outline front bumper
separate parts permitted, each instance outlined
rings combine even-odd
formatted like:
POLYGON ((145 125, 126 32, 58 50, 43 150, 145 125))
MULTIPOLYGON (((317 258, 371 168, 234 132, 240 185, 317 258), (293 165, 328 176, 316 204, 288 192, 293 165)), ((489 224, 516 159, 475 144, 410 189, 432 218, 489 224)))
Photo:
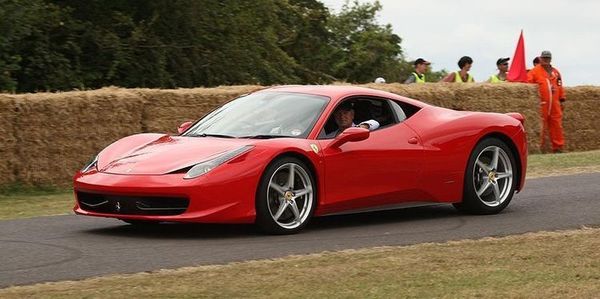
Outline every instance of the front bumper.
POLYGON ((254 199, 258 179, 250 175, 243 176, 233 176, 229 173, 215 170, 215 173, 190 180, 183 180, 183 174, 149 175, 124 175, 101 173, 94 170, 84 174, 78 172, 74 178, 74 187, 76 202, 74 209, 75 213, 81 215, 104 217, 133 220, 144 220, 174 222, 229 223, 254 223, 255 216, 254 199), (167 213, 165 208, 183 207, 182 201, 186 202, 185 208, 167 213), (93 207, 101 202, 102 206, 93 207), (163 208, 157 211, 152 208, 163 208))

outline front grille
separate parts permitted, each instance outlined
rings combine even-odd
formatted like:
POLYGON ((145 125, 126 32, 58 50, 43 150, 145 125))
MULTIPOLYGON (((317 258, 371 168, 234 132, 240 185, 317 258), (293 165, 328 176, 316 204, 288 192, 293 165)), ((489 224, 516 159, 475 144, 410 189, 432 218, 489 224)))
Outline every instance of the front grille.
POLYGON ((165 216, 183 214, 189 205, 189 201, 187 198, 169 197, 128 196, 111 195, 91 193, 77 191, 77 197, 80 207, 84 210, 94 212, 111 214, 134 215, 150 215, 165 216))

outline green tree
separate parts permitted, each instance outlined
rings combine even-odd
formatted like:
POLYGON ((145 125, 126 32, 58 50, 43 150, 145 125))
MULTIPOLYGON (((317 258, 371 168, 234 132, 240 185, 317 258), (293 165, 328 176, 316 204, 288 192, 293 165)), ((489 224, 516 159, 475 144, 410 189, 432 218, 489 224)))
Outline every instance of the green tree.
POLYGON ((357 1, 347 2, 340 13, 332 14, 319 0, 86 0, 0 0, 0 91, 27 92, 42 90, 92 89, 110 85, 129 87, 168 88, 244 84, 326 83, 337 80, 361 83, 372 81, 375 77, 384 76, 389 82, 404 80, 413 68, 403 58, 400 37, 393 33, 391 25, 379 25, 375 19, 382 7, 379 2, 362 4, 357 1))
POLYGON ((328 21, 331 16, 328 9, 320 1, 314 0, 291 0, 276 2, 279 6, 278 14, 281 23, 277 29, 279 37, 278 43, 285 52, 298 63, 297 72, 303 83, 324 83, 333 81, 331 59, 335 49, 332 43, 333 34, 328 27, 328 21))
POLYGON ((339 14, 332 16, 329 21, 330 30, 333 34, 333 45, 335 49, 333 69, 332 70, 335 77, 355 83, 369 82, 380 76, 393 80, 398 76, 398 69, 402 60, 401 38, 392 32, 391 25, 380 26, 375 19, 382 7, 378 0, 372 3, 360 3, 355 0, 351 3, 346 1, 339 14))
POLYGON ((11 91, 66 90, 80 86, 78 67, 72 63, 76 58, 79 52, 79 48, 73 37, 69 28, 76 26, 69 16, 69 11, 41 0, 22 1, 14 0, 0 0, 0 90, 11 91))

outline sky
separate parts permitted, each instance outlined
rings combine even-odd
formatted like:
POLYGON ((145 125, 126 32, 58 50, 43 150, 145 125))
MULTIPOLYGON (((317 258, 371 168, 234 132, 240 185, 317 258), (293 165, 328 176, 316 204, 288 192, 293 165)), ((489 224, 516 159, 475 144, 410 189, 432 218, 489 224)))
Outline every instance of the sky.
MULTIPOLYGON (((432 70, 445 69, 449 71, 458 71, 457 60, 466 55, 473 58, 474 63, 470 73, 475 77, 476 81, 484 81, 497 71, 495 63, 499 57, 508 57, 512 59, 521 29, 524 34, 527 66, 531 66, 532 60, 544 50, 550 50, 553 55, 552 64, 561 72, 564 84, 568 86, 587 85, 600 85, 600 59, 595 58, 600 52, 600 1, 592 0, 530 0, 480 1, 462 0, 444 1, 440 0, 420 1, 379 0, 383 7, 378 17, 379 24, 391 24, 395 33, 403 39, 401 45, 407 60, 413 60, 420 57, 432 62, 432 70)), ((334 12, 339 12, 346 0, 320 0, 334 12)), ((359 2, 374 2, 371 0, 359 0, 359 2)))

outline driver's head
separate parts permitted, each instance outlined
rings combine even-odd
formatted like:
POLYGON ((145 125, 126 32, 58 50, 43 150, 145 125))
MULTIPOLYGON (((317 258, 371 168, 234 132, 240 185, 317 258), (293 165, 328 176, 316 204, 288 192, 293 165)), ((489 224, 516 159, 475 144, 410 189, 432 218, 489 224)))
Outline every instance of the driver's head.
POLYGON ((354 112, 352 103, 345 101, 341 105, 337 107, 334 113, 334 118, 338 127, 340 131, 344 130, 347 128, 351 127, 354 119, 354 112))

